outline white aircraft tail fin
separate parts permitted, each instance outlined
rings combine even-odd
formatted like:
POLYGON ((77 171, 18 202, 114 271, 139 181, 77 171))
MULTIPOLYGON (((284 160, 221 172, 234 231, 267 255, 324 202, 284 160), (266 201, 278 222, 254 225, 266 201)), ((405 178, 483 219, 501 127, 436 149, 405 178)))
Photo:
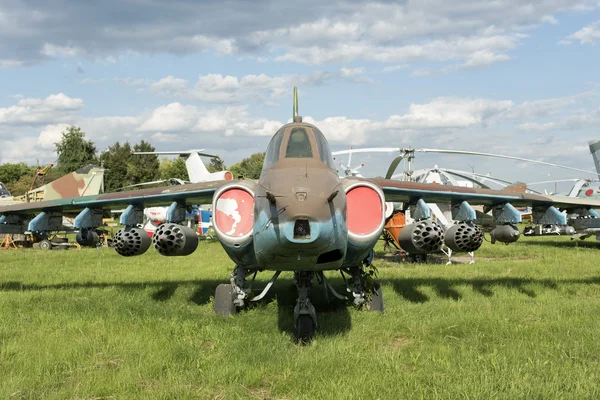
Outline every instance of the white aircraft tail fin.
POLYGON ((191 182, 195 183, 210 180, 210 174, 200 157, 199 153, 191 153, 186 159, 185 163, 187 168, 189 178, 191 182))
POLYGON ((596 140, 594 141, 590 141, 589 144, 589 148, 592 155, 595 167, 598 174, 599 179, 600 177, 600 140, 596 140))
POLYGON ((146 155, 150 154, 161 155, 178 155, 181 157, 187 157, 185 162, 190 182, 195 183, 219 180, 233 180, 233 174, 228 171, 219 171, 211 174, 207 169, 202 160, 201 157, 217 158, 218 156, 212 154, 204 153, 204 149, 200 149, 198 150, 174 151, 142 152, 132 152, 132 154, 146 155))

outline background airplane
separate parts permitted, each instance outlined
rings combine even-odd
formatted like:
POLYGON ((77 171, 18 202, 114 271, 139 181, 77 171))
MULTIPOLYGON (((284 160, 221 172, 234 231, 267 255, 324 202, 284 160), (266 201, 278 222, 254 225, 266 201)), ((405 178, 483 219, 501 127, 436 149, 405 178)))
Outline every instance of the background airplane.
MULTIPOLYGON (((135 155, 177 155, 181 157, 186 157, 186 169, 191 183, 208 182, 222 180, 233 180, 233 174, 229 171, 225 170, 212 173, 208 171, 201 157, 218 158, 218 156, 202 152, 205 150, 201 149, 199 150, 176 151, 154 152, 131 152, 135 155)), ((167 215, 168 207, 153 207, 144 209, 145 220, 142 227, 151 238, 160 224, 167 221, 167 215)), ((198 233, 205 236, 211 226, 212 211, 200 208, 195 208, 187 213, 188 226, 193 221, 198 224, 198 233)), ((156 181, 143 184, 131 185, 138 186, 160 183, 165 181, 156 181)), ((177 179, 169 182, 171 184, 184 184, 184 182, 177 179)))
POLYGON ((46 201, 67 198, 94 195, 104 192, 104 169, 92 165, 88 165, 49 183, 29 191, 21 196, 12 196, 6 187, 0 182, 0 205, 17 204, 24 202, 46 201))
MULTIPOLYGON (((0 182, 0 206, 51 201, 67 198, 96 195, 104 191, 104 168, 88 165, 49 183, 29 191, 25 195, 13 197, 4 185, 0 182)), ((56 231, 69 231, 73 229, 69 221, 61 217, 55 217, 55 223, 50 227, 41 227, 35 231, 31 231, 35 242, 45 249, 50 249, 53 245, 51 238, 56 231)), ((0 226, 0 236, 9 235, 15 240, 13 235, 18 235, 19 241, 25 242, 25 233, 30 231, 28 227, 29 220, 34 216, 30 215, 19 223, 0 226)), ((90 231, 83 235, 77 232, 76 239, 79 244, 85 246, 93 246, 98 242, 99 238, 95 232, 90 231)), ((65 243, 61 238, 60 245, 65 243)))
POLYGON ((202 152, 205 150, 201 149, 199 150, 173 151, 145 152, 131 152, 135 155, 177 155, 181 157, 186 157, 185 163, 188 174, 189 180, 192 183, 206 182, 220 180, 232 180, 234 177, 230 171, 218 171, 212 173, 208 171, 201 158, 201 157, 218 158, 218 156, 202 152))
POLYGON ((383 311, 383 296, 370 271, 374 247, 385 224, 385 201, 401 202, 407 207, 414 207, 415 222, 404 227, 398 239, 402 247, 415 254, 426 254, 438 250, 444 242, 452 249, 473 251, 481 241, 474 226, 475 212, 469 203, 487 206, 502 229, 495 238, 503 243, 517 240, 515 225, 521 218, 514 206, 533 206, 533 218, 540 221, 562 221, 563 216, 559 209, 581 212, 600 205, 600 201, 575 198, 396 181, 387 179, 339 178, 327 140, 317 127, 304 122, 297 114, 297 99, 295 95, 293 121, 277 131, 267 146, 264 166, 258 182, 243 180, 207 182, 164 188, 155 188, 28 204, 13 205, 0 208, 0 229, 12 224, 18 224, 31 215, 38 213, 28 224, 31 230, 52 226, 55 217, 76 212, 75 226, 84 231, 98 227, 103 211, 127 205, 120 221, 124 228, 115 235, 115 250, 123 256, 141 255, 152 245, 158 253, 167 256, 185 256, 194 252, 198 244, 197 234, 181 223, 190 204, 213 204, 216 236, 235 266, 229 283, 218 285, 213 306, 218 314, 229 315, 251 302, 263 299, 283 270, 293 272, 298 295, 294 311, 297 340, 309 342, 317 325, 317 313, 309 298, 313 280, 316 276, 333 296, 373 310, 383 311), (142 221, 144 207, 169 205, 165 223, 160 226, 152 240, 136 225, 142 221), (455 226, 445 232, 431 217, 427 203, 451 203, 455 226), (338 293, 328 281, 324 271, 339 271, 344 278, 349 298, 338 293), (252 283, 259 271, 273 271, 273 277, 260 294, 253 296, 252 283))

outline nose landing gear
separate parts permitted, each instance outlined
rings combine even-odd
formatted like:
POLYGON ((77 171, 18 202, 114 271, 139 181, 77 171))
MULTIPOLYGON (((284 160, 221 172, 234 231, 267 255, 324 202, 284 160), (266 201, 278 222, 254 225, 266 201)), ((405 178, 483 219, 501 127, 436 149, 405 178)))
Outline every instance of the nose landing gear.
MULTIPOLYGON (((349 298, 338 293, 322 272, 304 271, 294 271, 294 283, 297 289, 298 296, 294 310, 294 338, 297 343, 305 345, 311 343, 315 335, 317 324, 316 310, 310 300, 310 294, 312 286, 312 280, 316 276, 319 283, 323 283, 326 291, 338 299, 348 302, 349 298)), ((218 285, 215 293, 214 308, 216 314, 226 316, 236 314, 240 308, 244 307, 250 302, 258 301, 264 298, 282 271, 277 271, 259 295, 252 296, 252 284, 258 271, 237 266, 231 276, 231 283, 218 285), (246 284, 246 277, 252 275, 250 284, 246 284)), ((352 302, 356 307, 374 311, 384 312, 384 306, 381 286, 373 281, 374 272, 365 270, 363 265, 350 268, 344 268, 340 270, 352 302)))
POLYGON ((309 298, 314 272, 301 271, 294 273, 294 279, 298 292, 298 298, 294 309, 295 329, 295 339, 297 343, 306 344, 311 342, 315 332, 317 325, 316 311, 309 298))

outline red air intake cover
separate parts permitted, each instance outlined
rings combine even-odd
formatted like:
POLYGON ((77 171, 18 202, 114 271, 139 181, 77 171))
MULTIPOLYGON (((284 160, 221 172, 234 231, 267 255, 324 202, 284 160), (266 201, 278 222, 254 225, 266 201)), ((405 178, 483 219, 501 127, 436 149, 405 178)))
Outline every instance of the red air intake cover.
POLYGON ((347 226, 349 231, 357 235, 366 235, 372 233, 380 227, 382 221, 383 209, 382 199, 377 191, 367 186, 356 186, 346 193, 347 205, 347 226))
POLYGON ((238 188, 232 188, 221 193, 216 202, 215 216, 214 221, 219 230, 225 235, 233 237, 240 237, 249 233, 253 229, 254 211, 254 200, 252 195, 245 190, 238 188))

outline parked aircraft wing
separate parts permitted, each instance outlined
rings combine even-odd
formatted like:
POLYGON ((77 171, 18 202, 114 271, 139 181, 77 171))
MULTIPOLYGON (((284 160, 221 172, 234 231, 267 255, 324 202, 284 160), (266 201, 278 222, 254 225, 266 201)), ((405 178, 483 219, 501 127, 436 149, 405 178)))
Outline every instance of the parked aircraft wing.
POLYGON ((133 204, 145 207, 169 205, 174 202, 185 200, 187 204, 202 204, 211 203, 214 192, 224 184, 232 181, 215 181, 177 186, 153 188, 138 190, 102 194, 98 195, 31 203, 16 204, 3 207, 0 207, 0 214, 33 214, 45 211, 78 212, 87 207, 97 209, 113 209, 133 204))
POLYGON ((369 180, 380 186, 388 202, 415 202, 421 199, 428 203, 445 203, 465 201, 473 204, 490 206, 510 203, 515 206, 553 206, 567 209, 581 207, 587 208, 592 207, 600 207, 600 200, 592 200, 562 196, 549 196, 530 193, 523 193, 501 190, 480 189, 445 185, 419 183, 384 179, 371 179, 369 180))

